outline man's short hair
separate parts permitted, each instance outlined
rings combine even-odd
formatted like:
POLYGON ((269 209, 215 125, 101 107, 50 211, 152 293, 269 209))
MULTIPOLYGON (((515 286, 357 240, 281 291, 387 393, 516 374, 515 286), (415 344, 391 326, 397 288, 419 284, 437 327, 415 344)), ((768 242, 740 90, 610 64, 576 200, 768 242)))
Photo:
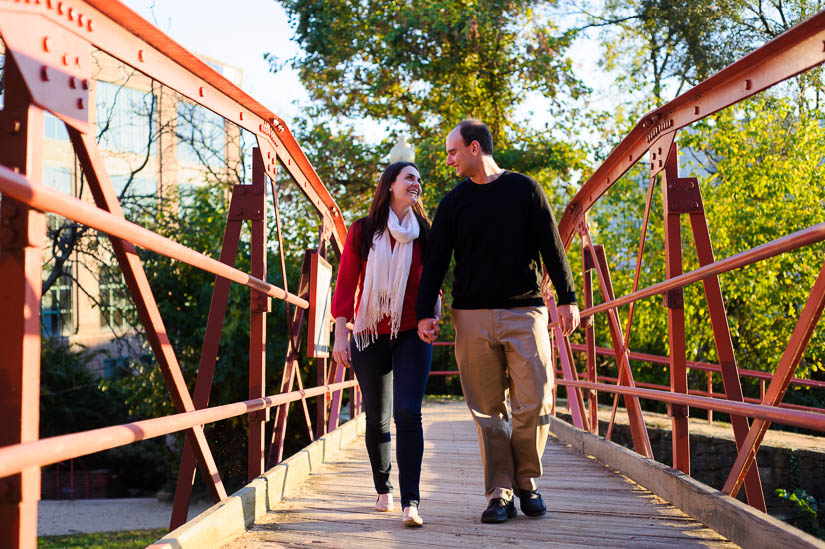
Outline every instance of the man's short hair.
POLYGON ((473 119, 467 119, 458 124, 457 128, 464 142, 465 146, 469 146, 474 141, 478 142, 484 155, 493 155, 493 142, 491 133, 487 126, 479 120, 473 119))

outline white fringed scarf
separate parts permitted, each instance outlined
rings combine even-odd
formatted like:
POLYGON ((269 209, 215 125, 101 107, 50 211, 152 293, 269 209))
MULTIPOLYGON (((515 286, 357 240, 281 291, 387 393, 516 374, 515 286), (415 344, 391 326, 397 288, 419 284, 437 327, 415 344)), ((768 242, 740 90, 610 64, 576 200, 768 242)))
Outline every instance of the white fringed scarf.
POLYGON ((364 281, 361 293, 361 298, 355 321, 353 333, 357 349, 362 350, 378 338, 377 328, 379 321, 386 316, 390 317, 391 337, 397 337, 400 327, 405 292, 413 255, 413 241, 418 238, 420 229, 418 221, 411 209, 401 222, 390 208, 386 230, 374 236, 367 260, 364 281), (391 245, 389 234, 396 240, 394 250, 391 245))

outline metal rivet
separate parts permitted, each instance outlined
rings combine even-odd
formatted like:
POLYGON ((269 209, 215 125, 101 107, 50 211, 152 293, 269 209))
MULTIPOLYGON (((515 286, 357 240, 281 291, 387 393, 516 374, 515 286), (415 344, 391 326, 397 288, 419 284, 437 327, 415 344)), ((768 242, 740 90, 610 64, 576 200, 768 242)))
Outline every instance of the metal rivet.
POLYGON ((699 205, 696 201, 690 203, 691 210, 692 209, 698 209, 699 205))
POLYGON ((58 2, 57 5, 57 10, 58 14, 62 15, 63 13, 63 2, 58 2))
POLYGON ((199 95, 200 97, 204 97, 204 89, 203 87, 199 87, 199 95))
POLYGON ((663 163, 662 164, 662 160, 659 160, 658 162, 658 166, 661 167, 662 167, 663 163))
POLYGON ((656 158, 656 153, 654 153, 656 152, 652 153, 652 159, 655 160, 656 158))
POLYGON ((91 19, 90 18, 87 22, 87 30, 91 32, 92 30, 93 32, 93 23, 91 19))
POLYGON ((69 62, 68 56, 67 54, 63 54, 62 58, 62 62, 64 66, 68 66, 69 62))
POLYGON ((50 50, 50 42, 48 37, 44 37, 43 40, 43 49, 45 52, 49 52, 50 50))
POLYGON ((78 98, 77 103, 77 108, 81 110, 84 109, 84 103, 82 98, 78 98))
POLYGON ((87 90, 89 89, 89 83, 87 79, 83 79, 81 82, 81 85, 82 89, 87 90))
POLYGON ((658 154, 661 155, 662 153, 662 149, 660 146, 658 149, 658 154))
POLYGON ((698 115, 699 113, 699 108, 700 107, 696 106, 694 108, 694 115, 698 115))
POLYGON ((745 82, 745 90, 751 90, 752 86, 752 82, 750 79, 746 79, 745 82))
POLYGON ((20 132, 22 128, 22 122, 19 120, 13 120, 11 123, 10 128, 10 132, 12 135, 16 134, 20 132))
POLYGON ((53 7, 53 1, 51 0, 47 0, 46 5, 48 9, 52 9, 53 7))
POLYGON ((629 154, 628 159, 630 161, 634 160, 633 159, 633 155, 631 154, 629 154))
POLYGON ((68 10, 68 17, 70 21, 73 21, 74 19, 74 9, 71 7, 69 7, 68 10))
POLYGON ((243 112, 240 112, 239 115, 239 119, 242 120, 243 120, 243 112))
POLYGON ((138 53, 138 59, 140 62, 144 62, 144 52, 143 50, 139 50, 138 53))
POLYGON ((81 27, 85 26, 84 25, 84 18, 83 14, 78 13, 78 25, 81 27))
POLYGON ((80 57, 75 57, 74 62, 77 67, 79 67, 81 66, 81 62, 80 57))
POLYGON ((42 66, 41 69, 41 73, 40 71, 41 80, 45 82, 49 81, 48 66, 42 66))
POLYGON ((69 78, 69 84, 70 88, 75 89, 77 88, 77 82, 75 78, 73 76, 69 78))

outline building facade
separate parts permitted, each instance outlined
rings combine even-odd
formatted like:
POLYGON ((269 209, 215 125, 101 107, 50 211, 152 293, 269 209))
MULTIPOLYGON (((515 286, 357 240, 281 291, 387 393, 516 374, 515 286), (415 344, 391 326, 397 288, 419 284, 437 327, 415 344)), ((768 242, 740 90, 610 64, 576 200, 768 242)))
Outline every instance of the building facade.
MULTIPOLYGON (((226 122, 223 118, 189 101, 173 90, 159 85, 134 69, 101 52, 93 53, 93 79, 90 86, 91 124, 103 156, 105 166, 128 217, 160 207, 176 208, 193 187, 222 181, 239 183, 244 173, 252 143, 237 126, 226 122)), ((49 235, 43 268, 44 281, 52 277, 41 301, 42 332, 45 337, 59 338, 70 344, 103 351, 89 366, 101 375, 111 375, 115 368, 127 359, 130 324, 135 314, 119 268, 111 253, 100 249, 94 259, 79 245, 69 254, 61 253, 61 245, 71 241, 77 226, 58 216, 49 215, 49 235)), ((44 127, 43 183, 68 195, 92 201, 63 122, 47 112, 44 127)), ((242 69, 203 57, 205 62, 239 87, 242 82, 242 69)), ((0 41, 0 65, 5 65, 5 49, 0 41)))

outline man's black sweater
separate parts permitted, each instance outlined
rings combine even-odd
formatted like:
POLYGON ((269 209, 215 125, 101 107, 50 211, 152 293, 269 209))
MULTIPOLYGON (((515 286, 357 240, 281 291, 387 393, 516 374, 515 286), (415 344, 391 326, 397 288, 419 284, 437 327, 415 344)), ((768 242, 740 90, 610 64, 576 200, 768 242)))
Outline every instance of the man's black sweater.
POLYGON ((477 184, 468 178, 462 181, 442 199, 435 215, 426 251, 416 310, 418 319, 432 317, 437 297, 453 253, 456 258, 453 291, 453 307, 460 309, 488 309, 543 305, 540 288, 542 276, 540 256, 544 261, 561 305, 574 303, 576 299, 572 274, 546 194, 534 179, 515 172, 506 171, 490 184, 477 184))

